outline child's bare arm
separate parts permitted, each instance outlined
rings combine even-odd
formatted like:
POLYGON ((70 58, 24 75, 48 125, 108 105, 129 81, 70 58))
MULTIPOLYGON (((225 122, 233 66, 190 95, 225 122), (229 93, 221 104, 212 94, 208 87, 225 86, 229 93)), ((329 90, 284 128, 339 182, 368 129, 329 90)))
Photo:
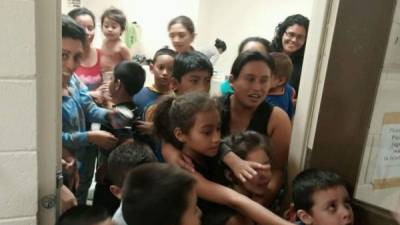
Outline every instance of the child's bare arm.
POLYGON ((258 224, 265 225, 287 225, 292 224, 284 220, 259 204, 253 201, 247 197, 231 189, 216 183, 212 182, 208 180, 198 173, 193 173, 193 175, 196 179, 196 189, 198 196, 209 201, 224 205, 236 210, 241 214, 253 220, 258 224))
POLYGON ((131 61, 129 60, 131 60, 131 56, 130 51, 125 45, 122 45, 121 48, 120 54, 122 59, 125 60, 131 61))

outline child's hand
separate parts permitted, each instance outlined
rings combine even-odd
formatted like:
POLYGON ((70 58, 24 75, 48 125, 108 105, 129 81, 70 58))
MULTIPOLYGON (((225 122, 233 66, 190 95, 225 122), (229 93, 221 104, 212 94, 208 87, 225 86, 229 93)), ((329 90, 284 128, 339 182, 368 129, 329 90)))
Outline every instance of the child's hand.
POLYGON ((231 169, 236 177, 243 183, 251 179, 256 175, 257 175, 257 170, 269 170, 271 166, 267 165, 263 165, 259 163, 240 159, 240 161, 239 161, 232 166, 231 169))
POLYGON ((102 92, 100 90, 96 90, 94 91, 90 91, 89 93, 90 95, 93 99, 98 105, 102 105, 103 104, 105 99, 104 98, 102 92))
POLYGON ((140 120, 139 120, 137 121, 136 122, 135 126, 139 131, 140 133, 145 134, 151 134, 153 127, 153 122, 144 121, 140 120))
POLYGON ((97 130, 93 131, 88 131, 88 137, 89 143, 93 143, 102 148, 108 150, 114 148, 115 145, 117 144, 118 140, 115 136, 108 132, 101 130, 97 130))

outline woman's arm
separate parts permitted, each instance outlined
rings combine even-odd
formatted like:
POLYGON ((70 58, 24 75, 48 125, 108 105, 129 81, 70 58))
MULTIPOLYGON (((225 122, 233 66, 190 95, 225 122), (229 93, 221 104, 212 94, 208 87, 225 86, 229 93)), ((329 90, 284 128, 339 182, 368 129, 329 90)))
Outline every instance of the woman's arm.
POLYGON ((247 197, 231 189, 226 187, 210 181, 205 178, 199 173, 195 172, 193 175, 197 181, 196 186, 196 190, 199 197, 212 202, 227 206, 237 211, 244 216, 248 217, 254 221, 258 224, 265 225, 287 225, 292 224, 278 216, 274 214, 259 204, 253 201, 247 197))
POLYGON ((283 186, 284 182, 284 171, 287 165, 288 161, 288 157, 289 149, 291 134, 291 124, 290 120, 287 115, 283 110, 278 107, 274 107, 271 116, 267 129, 267 136, 271 137, 272 144, 274 149, 274 154, 272 174, 272 178, 267 187, 268 190, 264 197, 265 204, 270 204, 273 200, 281 187, 283 186))

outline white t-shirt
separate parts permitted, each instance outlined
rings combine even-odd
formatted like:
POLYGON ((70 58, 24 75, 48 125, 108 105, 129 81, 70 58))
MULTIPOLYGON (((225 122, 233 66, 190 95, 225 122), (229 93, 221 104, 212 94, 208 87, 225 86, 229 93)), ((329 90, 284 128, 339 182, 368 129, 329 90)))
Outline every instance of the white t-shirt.
POLYGON ((123 217, 122 210, 122 204, 120 204, 119 208, 117 210, 114 214, 112 220, 112 221, 114 224, 115 225, 127 225, 127 224, 124 219, 123 217))

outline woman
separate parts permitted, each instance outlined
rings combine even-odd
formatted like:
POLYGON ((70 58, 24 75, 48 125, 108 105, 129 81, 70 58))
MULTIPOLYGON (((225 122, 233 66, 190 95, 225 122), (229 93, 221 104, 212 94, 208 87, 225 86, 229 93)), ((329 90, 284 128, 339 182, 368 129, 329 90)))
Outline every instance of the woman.
POLYGON ((86 8, 77 8, 70 11, 68 15, 76 21, 85 31, 86 35, 86 39, 83 53, 79 67, 75 71, 75 73, 84 84, 88 87, 90 96, 94 99, 97 104, 102 104, 104 100, 102 90, 106 86, 101 86, 102 82, 102 77, 100 63, 100 50, 93 47, 91 45, 94 38, 95 30, 95 16, 91 11, 86 8))
POLYGON ((274 69, 274 63, 272 58, 256 51, 245 51, 238 56, 233 65, 231 71, 230 83, 235 92, 231 95, 224 96, 220 98, 222 104, 221 123, 221 134, 223 137, 228 135, 238 133, 247 130, 253 130, 270 137, 275 151, 276 162, 275 163, 276 167, 272 169, 272 178, 267 187, 268 192, 264 197, 264 203, 270 205, 278 197, 278 193, 284 184, 284 172, 287 165, 291 131, 291 123, 286 113, 278 107, 274 107, 264 101, 271 86, 271 73, 274 69))
POLYGON ((168 29, 169 37, 174 48, 177 53, 180 53, 189 51, 193 51, 194 49, 191 45, 194 40, 195 36, 195 30, 194 25, 192 21, 189 17, 185 16, 182 15, 175 18, 170 21, 168 25, 168 29))
MULTIPOLYGON (((239 46, 238 53, 239 54, 244 51, 256 51, 260 52, 264 54, 268 54, 271 51, 270 46, 270 42, 267 40, 261 37, 249 37, 244 40, 243 40, 239 46)), ((225 80, 220 86, 220 90, 222 95, 224 96, 228 94, 232 94, 234 92, 231 86, 230 85, 229 80, 225 80)))
POLYGON ((293 71, 289 83, 295 90, 297 94, 298 91, 301 73, 305 47, 309 23, 309 19, 300 14, 296 14, 286 18, 282 23, 278 24, 275 31, 276 33, 271 45, 272 51, 283 52, 290 56, 293 64, 293 71))

